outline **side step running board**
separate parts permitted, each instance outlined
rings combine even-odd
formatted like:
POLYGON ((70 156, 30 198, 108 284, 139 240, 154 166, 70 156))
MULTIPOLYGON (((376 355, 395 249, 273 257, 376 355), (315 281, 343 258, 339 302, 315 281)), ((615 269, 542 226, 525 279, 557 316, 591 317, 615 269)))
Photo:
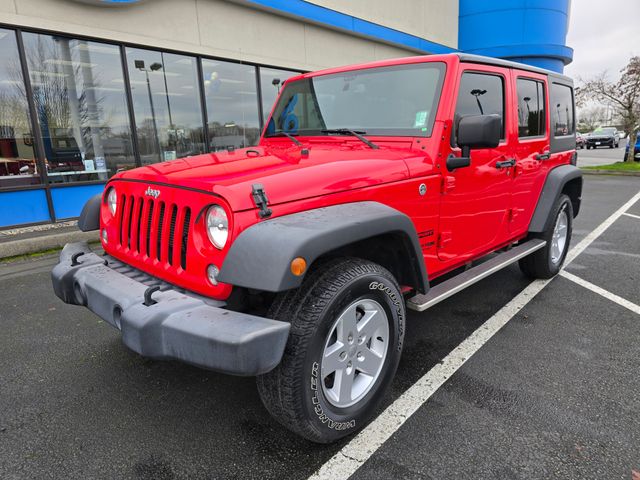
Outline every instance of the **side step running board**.
POLYGON ((413 310, 421 312, 459 292, 471 285, 485 278, 536 251, 542 248, 546 245, 546 241, 539 239, 533 239, 519 245, 459 274, 454 277, 439 284, 430 289, 426 294, 419 294, 407 300, 407 307, 413 310))

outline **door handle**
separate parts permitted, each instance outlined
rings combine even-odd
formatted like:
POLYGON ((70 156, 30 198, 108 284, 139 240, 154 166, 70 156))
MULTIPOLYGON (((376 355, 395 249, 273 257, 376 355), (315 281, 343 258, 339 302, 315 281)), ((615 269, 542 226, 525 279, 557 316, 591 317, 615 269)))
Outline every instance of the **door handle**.
POLYGON ((512 167, 516 165, 516 160, 514 159, 506 159, 508 160, 500 161, 496 162, 495 167, 498 169, 500 169, 512 167))
POLYGON ((535 159, 540 161, 544 160, 548 160, 550 157, 550 152, 548 151, 543 152, 543 153, 535 155, 535 159))

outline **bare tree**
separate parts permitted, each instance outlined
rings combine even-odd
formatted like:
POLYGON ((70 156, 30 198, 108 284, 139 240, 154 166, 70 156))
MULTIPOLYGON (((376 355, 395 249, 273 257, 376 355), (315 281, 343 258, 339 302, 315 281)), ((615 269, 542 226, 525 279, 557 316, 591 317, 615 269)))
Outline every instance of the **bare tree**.
POLYGON ((580 109, 578 116, 579 118, 579 124, 582 130, 585 132, 594 130, 597 127, 601 125, 605 118, 605 107, 601 105, 596 105, 580 109))
POLYGON ((586 103, 589 99, 604 103, 608 102, 615 108, 615 112, 622 120, 623 129, 629 134, 629 151, 625 161, 634 162, 634 147, 636 140, 638 125, 640 121, 640 57, 634 56, 630 60, 627 66, 622 69, 620 79, 615 83, 608 81, 606 71, 585 82, 577 91, 578 102, 586 103))

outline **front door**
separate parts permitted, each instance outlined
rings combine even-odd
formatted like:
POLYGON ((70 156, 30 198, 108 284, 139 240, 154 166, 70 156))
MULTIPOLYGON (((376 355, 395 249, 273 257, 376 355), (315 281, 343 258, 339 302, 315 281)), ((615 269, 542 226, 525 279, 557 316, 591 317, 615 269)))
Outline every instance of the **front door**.
MULTIPOLYGON (((508 140, 510 133, 510 114, 505 112, 505 105, 509 105, 509 70, 478 65, 466 66, 462 63, 459 76, 457 100, 454 117, 454 130, 460 118, 466 115, 497 114, 502 117, 502 139, 498 147, 491 149, 477 149, 471 151, 471 165, 448 173, 443 161, 443 189, 440 218, 440 236, 438 244, 438 256, 441 261, 453 264, 463 263, 467 259, 492 250, 498 244, 508 239, 511 189, 511 167, 501 168, 499 163, 512 159, 508 140)), ((451 140, 455 155, 460 155, 459 150, 455 145, 455 130, 451 140)))

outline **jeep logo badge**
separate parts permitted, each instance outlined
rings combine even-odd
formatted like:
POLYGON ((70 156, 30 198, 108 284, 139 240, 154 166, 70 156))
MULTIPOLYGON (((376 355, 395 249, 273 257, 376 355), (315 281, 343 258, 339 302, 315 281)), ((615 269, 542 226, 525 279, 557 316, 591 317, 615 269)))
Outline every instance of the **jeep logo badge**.
POLYGON ((145 192, 145 195, 153 197, 155 199, 157 199, 161 193, 160 190, 154 189, 149 186, 145 192))

